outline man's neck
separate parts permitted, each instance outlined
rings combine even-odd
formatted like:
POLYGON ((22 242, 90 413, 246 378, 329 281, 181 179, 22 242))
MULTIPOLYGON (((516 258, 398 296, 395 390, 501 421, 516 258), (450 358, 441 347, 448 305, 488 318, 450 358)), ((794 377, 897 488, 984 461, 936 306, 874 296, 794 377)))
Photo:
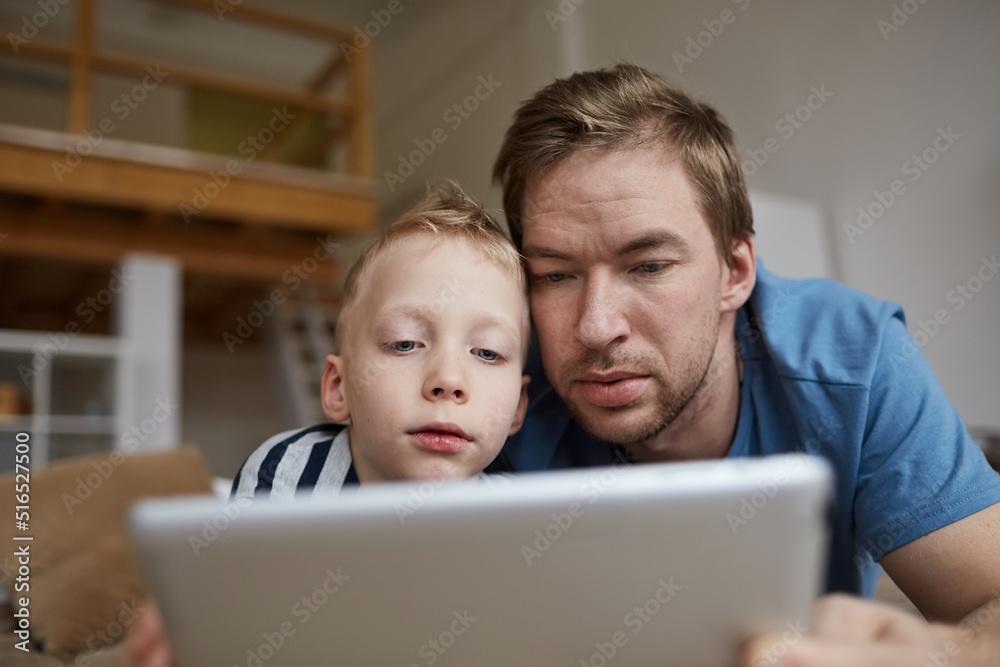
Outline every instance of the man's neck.
POLYGON ((732 317, 724 317, 720 325, 720 332, 727 332, 719 337, 710 367, 702 385, 684 411, 665 429, 645 443, 629 447, 629 452, 637 462, 654 462, 722 458, 728 453, 734 439, 740 407, 740 379, 742 375, 742 361, 739 357, 732 317))

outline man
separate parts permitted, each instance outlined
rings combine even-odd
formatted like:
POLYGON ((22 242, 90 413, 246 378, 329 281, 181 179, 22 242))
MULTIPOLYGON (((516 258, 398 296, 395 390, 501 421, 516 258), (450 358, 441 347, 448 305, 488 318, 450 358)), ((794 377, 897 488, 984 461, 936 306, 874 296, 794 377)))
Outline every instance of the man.
POLYGON ((829 458, 837 472, 837 502, 828 590, 870 594, 882 566, 929 620, 956 623, 965 617, 982 620, 960 626, 933 625, 845 596, 828 597, 818 608, 812 639, 769 655, 770 638, 758 638, 748 651, 748 664, 769 664, 779 654, 791 665, 903 665, 988 663, 990 649, 1000 651, 1000 558, 1000 478, 989 469, 908 333, 900 309, 829 281, 786 281, 756 265, 751 211, 732 132, 715 110, 692 99, 660 77, 632 64, 579 74, 551 84, 522 105, 508 131, 495 166, 513 236, 525 256, 541 363, 550 385, 535 371, 528 418, 519 434, 505 445, 503 461, 518 470, 610 463, 617 457, 637 462, 749 456, 803 450, 829 458))

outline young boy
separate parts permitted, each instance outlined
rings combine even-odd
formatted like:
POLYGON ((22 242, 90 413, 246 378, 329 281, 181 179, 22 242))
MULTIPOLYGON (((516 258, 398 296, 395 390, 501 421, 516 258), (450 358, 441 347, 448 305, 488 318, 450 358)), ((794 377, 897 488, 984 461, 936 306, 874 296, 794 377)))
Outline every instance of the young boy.
POLYGON ((324 424, 273 436, 248 458, 234 480, 233 497, 287 499, 297 493, 338 491, 345 484, 398 480, 459 478, 477 475, 497 456, 507 436, 519 428, 526 410, 528 377, 521 374, 530 338, 525 279, 518 254, 492 217, 452 183, 414 208, 372 239, 347 276, 335 336, 337 354, 329 355, 322 383, 323 412, 335 422, 350 421, 350 425, 324 424))
MULTIPOLYGON (((346 485, 395 480, 462 478, 477 475, 497 456, 507 436, 519 430, 527 408, 527 377, 522 374, 530 340, 526 281, 517 251, 485 209, 451 182, 373 237, 347 276, 335 333, 337 353, 329 356, 321 384, 324 413, 339 424, 325 424, 280 434, 266 441, 245 461, 233 483, 233 497, 288 499, 299 493, 335 493, 346 485)), ((118 656, 118 667, 165 667, 171 663, 170 651, 156 611, 145 611, 118 656)))

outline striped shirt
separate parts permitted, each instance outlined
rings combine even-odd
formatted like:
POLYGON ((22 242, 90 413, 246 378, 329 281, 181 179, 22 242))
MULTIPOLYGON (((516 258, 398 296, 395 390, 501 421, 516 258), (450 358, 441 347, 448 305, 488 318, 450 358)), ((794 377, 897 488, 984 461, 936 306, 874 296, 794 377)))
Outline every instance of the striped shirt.
POLYGON ((349 431, 344 424, 325 423, 310 427, 284 432, 270 438, 255 450, 242 465, 233 482, 231 500, 262 498, 273 500, 291 500, 297 493, 313 495, 338 493, 343 486, 359 482, 352 462, 349 443, 349 431))
MULTIPOLYGON (((345 424, 325 423, 311 427, 283 432, 268 439, 251 454, 238 471, 233 483, 230 500, 246 499, 291 500, 297 496, 315 496, 337 494, 345 487, 358 485, 359 481, 351 458, 349 432, 345 424)), ((510 484, 510 476, 504 464, 498 464, 503 458, 503 454, 493 465, 495 472, 474 476, 480 484, 510 484)))

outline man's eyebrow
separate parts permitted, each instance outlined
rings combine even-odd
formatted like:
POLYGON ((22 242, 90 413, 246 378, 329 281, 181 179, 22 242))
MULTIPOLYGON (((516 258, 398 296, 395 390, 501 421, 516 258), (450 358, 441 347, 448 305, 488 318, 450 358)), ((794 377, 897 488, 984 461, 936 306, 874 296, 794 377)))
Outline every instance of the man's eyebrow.
POLYGON ((617 251, 618 255, 628 255, 643 250, 659 248, 665 246, 670 246, 682 252, 686 252, 689 246, 686 240, 673 232, 665 230, 660 230, 645 234, 635 239, 629 241, 622 246, 617 251))
MULTIPOLYGON (((617 254, 621 256, 628 255, 639 251, 667 246, 671 246, 682 252, 686 252, 689 248, 688 242, 680 236, 670 231, 660 230, 645 234, 626 243, 617 249, 617 254)), ((567 253, 551 248, 532 244, 523 246, 522 254, 525 258, 534 259, 553 259, 569 261, 573 258, 567 253)))
POLYGON ((568 261, 572 258, 566 253, 550 248, 533 244, 529 244, 522 247, 522 254, 525 258, 548 259, 555 259, 568 261))

